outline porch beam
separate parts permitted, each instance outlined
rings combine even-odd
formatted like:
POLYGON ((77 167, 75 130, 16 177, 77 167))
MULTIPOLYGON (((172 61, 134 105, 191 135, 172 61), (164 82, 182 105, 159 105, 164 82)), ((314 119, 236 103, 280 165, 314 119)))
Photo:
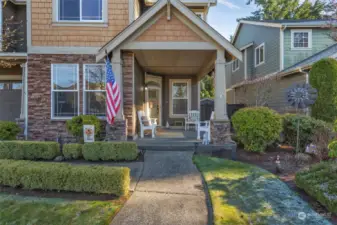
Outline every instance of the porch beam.
POLYGON ((214 66, 214 63, 217 57, 217 54, 215 54, 210 58, 212 59, 206 59, 197 75, 198 82, 199 81, 202 79, 203 75, 204 76, 212 70, 214 66))
POLYGON ((215 63, 215 100, 214 104, 215 116, 215 120, 221 120, 223 121, 228 120, 226 105, 226 70, 225 68, 226 64, 225 55, 225 51, 222 49, 217 51, 217 57, 215 63))
POLYGON ((216 46, 210 43, 206 42, 133 42, 123 46, 123 50, 216 50, 217 48, 216 46))

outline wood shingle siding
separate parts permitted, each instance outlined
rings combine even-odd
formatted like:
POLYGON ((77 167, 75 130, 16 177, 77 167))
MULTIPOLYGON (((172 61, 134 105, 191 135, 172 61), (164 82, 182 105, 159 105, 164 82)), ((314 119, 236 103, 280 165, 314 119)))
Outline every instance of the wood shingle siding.
POLYGON ((53 23, 52 14, 52 0, 31 0, 31 13, 32 28, 31 32, 32 40, 32 46, 73 46, 96 47, 100 47, 115 36, 129 24, 128 0, 108 0, 108 22, 102 26, 94 27, 96 26, 61 26, 56 23, 53 23))

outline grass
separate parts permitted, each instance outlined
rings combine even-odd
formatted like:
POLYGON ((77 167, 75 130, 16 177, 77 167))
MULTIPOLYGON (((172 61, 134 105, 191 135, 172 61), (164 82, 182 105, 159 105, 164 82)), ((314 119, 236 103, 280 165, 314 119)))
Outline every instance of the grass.
POLYGON ((313 197, 328 209, 331 213, 337 214, 337 162, 323 162, 313 166, 308 170, 297 172, 295 181, 297 186, 302 189, 306 192, 313 197))
POLYGON ((248 225, 252 224, 256 225, 273 224, 283 225, 284 224, 303 224, 310 225, 331 224, 314 212, 308 204, 302 200, 274 175, 260 168, 247 164, 223 159, 200 156, 195 156, 194 161, 204 177, 208 188, 213 208, 214 225, 220 225, 224 224, 229 225, 248 225), (299 219, 298 214, 303 212, 307 215, 306 219, 299 219))
POLYGON ((85 224, 96 225, 102 225, 109 224, 114 216, 124 203, 124 199, 109 201, 74 201, 52 198, 47 198, 27 197, 12 195, 0 194, 0 224, 9 225, 44 225, 48 224, 55 225, 81 225, 85 224))

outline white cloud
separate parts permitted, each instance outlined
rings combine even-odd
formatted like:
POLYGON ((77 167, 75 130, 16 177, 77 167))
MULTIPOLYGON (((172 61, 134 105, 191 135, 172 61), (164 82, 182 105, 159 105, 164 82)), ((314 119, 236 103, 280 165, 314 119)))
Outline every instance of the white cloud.
POLYGON ((237 5, 233 3, 228 0, 221 0, 217 1, 221 4, 222 4, 226 6, 231 9, 239 9, 241 8, 237 5))

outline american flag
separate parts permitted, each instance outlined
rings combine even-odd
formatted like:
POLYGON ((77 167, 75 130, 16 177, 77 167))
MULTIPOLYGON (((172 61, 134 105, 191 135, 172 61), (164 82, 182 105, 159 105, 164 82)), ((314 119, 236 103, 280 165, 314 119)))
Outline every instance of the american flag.
POLYGON ((106 95, 107 115, 107 123, 112 124, 119 110, 121 101, 119 88, 112 70, 112 67, 109 59, 107 56, 106 63, 106 95))

